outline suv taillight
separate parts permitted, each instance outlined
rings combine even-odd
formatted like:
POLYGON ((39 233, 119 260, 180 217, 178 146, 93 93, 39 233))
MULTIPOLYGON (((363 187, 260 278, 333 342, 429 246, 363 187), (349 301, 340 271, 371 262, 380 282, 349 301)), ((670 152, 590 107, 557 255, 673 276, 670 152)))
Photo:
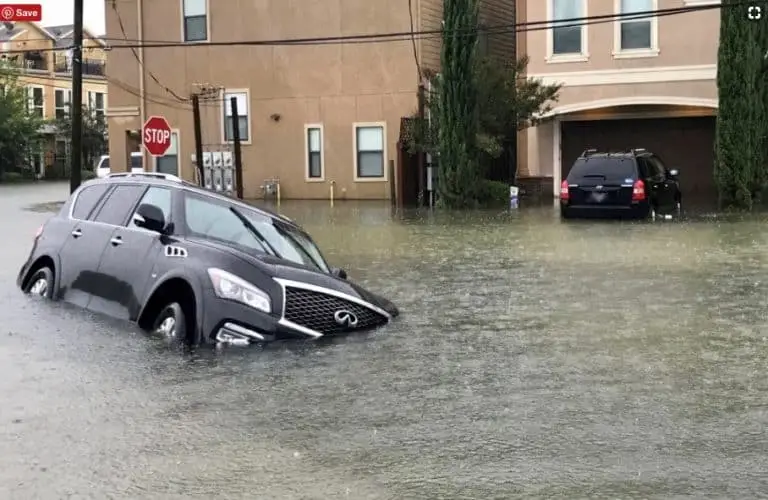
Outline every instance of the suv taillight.
POLYGON ((642 180, 636 180, 633 186, 632 201, 642 201, 646 199, 645 185, 642 180))
POLYGON ((568 183, 565 179, 561 184, 560 193, 560 200, 564 201, 568 201, 569 199, 569 187, 568 183))

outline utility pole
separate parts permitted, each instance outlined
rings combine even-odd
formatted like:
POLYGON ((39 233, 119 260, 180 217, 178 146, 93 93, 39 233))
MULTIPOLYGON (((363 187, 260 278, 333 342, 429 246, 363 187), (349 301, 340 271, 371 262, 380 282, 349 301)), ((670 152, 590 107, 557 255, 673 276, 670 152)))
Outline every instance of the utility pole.
MULTIPOLYGON (((419 195, 417 201, 419 207, 424 206, 424 199, 426 195, 426 153, 420 147, 417 155, 418 185, 419 195)), ((420 130, 427 130, 427 126, 425 122, 426 104, 425 85, 421 80, 418 86, 418 106, 417 111, 420 130)), ((421 142, 425 142, 423 138, 421 142)))
POLYGON ((84 0, 74 0, 74 22, 72 56, 72 76, 71 129, 72 133, 71 142, 70 190, 73 192, 81 185, 82 139, 83 132, 82 127, 82 57, 83 35, 83 6, 84 0))
POLYGON ((231 112, 233 123, 233 147, 235 174, 236 191, 238 199, 243 199, 242 170, 242 164, 241 141, 239 125, 239 115, 237 101, 237 97, 231 97, 231 112))
POLYGON ((193 121, 195 145, 195 154, 200 186, 205 186, 203 158, 203 149, 201 123, 200 112, 199 94, 197 92, 191 96, 193 109, 193 121))

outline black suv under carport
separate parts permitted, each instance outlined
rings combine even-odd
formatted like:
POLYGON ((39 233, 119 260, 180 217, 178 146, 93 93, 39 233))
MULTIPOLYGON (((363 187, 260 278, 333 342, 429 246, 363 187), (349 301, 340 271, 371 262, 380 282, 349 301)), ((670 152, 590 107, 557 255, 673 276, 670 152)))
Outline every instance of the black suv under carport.
POLYGON ((587 150, 575 161, 566 179, 562 181, 560 192, 561 217, 566 218, 582 216, 611 216, 641 218, 649 217, 655 219, 657 214, 680 214, 682 209, 682 199, 677 170, 667 168, 658 156, 643 149, 635 149, 628 152, 610 153, 587 150))
POLYGON ((246 344, 293 338, 314 338, 375 328, 387 324, 399 311, 392 303, 347 280, 344 270, 331 269, 310 236, 287 218, 205 190, 166 174, 111 174, 107 178, 86 183, 75 192, 58 213, 38 230, 31 253, 19 273, 17 284, 23 291, 53 299, 60 299, 98 313, 136 322, 144 329, 160 333, 172 342, 189 344, 212 343, 246 344))

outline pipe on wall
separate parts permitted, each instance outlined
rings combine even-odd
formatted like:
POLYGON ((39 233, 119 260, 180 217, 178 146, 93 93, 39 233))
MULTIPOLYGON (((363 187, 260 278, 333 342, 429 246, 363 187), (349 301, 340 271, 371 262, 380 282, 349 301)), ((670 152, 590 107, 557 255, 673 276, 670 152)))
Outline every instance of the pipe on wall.
MULTIPOLYGON (((139 41, 138 55, 139 63, 138 67, 139 77, 139 106, 140 122, 139 126, 140 138, 140 149, 142 153, 142 163, 145 171, 148 170, 147 165, 147 154, 145 150, 141 145, 143 142, 143 135, 141 132, 146 119, 146 106, 145 83, 144 67, 143 26, 143 0, 137 0, 137 37, 139 41)), ((126 171, 131 172, 130 162, 127 166, 126 171)))

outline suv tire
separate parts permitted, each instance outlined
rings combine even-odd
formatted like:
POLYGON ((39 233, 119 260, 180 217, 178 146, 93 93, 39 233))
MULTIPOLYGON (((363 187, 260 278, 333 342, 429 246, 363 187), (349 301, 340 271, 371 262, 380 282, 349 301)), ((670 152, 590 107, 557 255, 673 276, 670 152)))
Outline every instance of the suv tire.
POLYGON ((187 317, 182 307, 179 303, 175 302, 164 307, 158 315, 154 322, 152 329, 153 333, 163 338, 169 345, 183 345, 187 343, 188 338, 187 317))
POLYGON ((29 279, 26 286, 23 291, 28 294, 50 299, 53 295, 54 287, 54 275, 52 270, 48 267, 44 267, 37 270, 29 279))

